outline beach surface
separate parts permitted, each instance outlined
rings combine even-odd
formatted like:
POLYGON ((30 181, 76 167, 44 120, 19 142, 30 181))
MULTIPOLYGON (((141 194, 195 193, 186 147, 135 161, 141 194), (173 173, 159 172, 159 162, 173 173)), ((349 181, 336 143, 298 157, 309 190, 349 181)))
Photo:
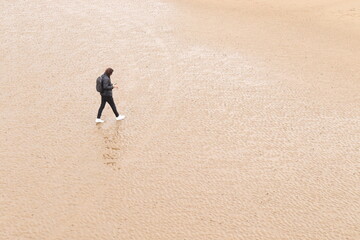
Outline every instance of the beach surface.
POLYGON ((0 2, 0 127, 0 240, 44 239, 109 240, 179 239, 196 240, 240 239, 249 240, 360 240, 360 2, 356 0, 167 0, 71 0, 14 1, 4 0, 0 2), (111 80, 121 87, 113 92, 119 113, 126 115, 126 120, 117 122, 109 106, 103 112, 104 124, 94 124, 101 98, 95 89, 95 80, 109 66, 115 70, 111 80))

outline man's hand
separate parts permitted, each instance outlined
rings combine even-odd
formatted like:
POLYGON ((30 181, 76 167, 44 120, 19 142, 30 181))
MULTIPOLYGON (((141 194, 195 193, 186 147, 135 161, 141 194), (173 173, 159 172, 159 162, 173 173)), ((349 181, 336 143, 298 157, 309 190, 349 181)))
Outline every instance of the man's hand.
POLYGON ((113 85, 114 88, 118 88, 118 87, 115 82, 113 85))

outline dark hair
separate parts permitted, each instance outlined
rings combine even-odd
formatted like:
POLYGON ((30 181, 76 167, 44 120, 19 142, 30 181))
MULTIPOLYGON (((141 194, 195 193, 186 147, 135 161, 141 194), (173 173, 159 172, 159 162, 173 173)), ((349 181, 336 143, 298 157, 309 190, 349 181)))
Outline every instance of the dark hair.
POLYGON ((114 70, 111 68, 107 68, 105 71, 105 76, 106 74, 109 78, 110 76, 113 72, 114 70))

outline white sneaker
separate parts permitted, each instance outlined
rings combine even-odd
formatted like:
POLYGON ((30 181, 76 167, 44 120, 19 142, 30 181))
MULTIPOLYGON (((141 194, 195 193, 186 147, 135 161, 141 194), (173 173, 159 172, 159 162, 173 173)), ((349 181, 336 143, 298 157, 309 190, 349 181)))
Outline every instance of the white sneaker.
POLYGON ((123 115, 118 115, 120 116, 116 117, 116 120, 122 120, 126 117, 123 115))
POLYGON ((96 121, 96 123, 103 123, 105 121, 99 118, 97 118, 96 121))

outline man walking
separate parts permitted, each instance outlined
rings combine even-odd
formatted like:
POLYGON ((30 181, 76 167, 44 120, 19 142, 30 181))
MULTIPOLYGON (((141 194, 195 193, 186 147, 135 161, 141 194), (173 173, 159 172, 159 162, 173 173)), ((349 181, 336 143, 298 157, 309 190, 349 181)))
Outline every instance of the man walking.
POLYGON ((97 89, 100 93, 101 97, 101 104, 98 113, 96 121, 96 123, 102 123, 105 121, 101 119, 101 115, 107 101, 111 107, 116 117, 116 120, 122 120, 126 117, 124 115, 120 115, 117 111, 112 95, 112 89, 114 88, 118 88, 117 84, 112 84, 111 81, 110 77, 113 73, 113 69, 111 68, 107 68, 104 74, 99 77, 97 81, 97 89))

